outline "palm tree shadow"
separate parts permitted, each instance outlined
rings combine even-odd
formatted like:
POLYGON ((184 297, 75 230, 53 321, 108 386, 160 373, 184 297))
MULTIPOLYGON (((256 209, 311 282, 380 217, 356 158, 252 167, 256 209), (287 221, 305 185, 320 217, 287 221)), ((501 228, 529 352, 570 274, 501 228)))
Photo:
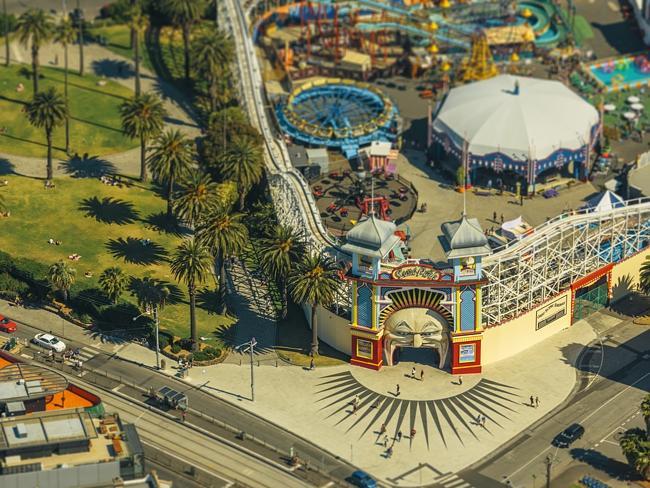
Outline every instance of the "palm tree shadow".
POLYGON ((237 346, 236 339, 236 326, 220 326, 213 331, 212 335, 223 343, 227 347, 231 349, 237 346))
POLYGON ((166 212, 160 212, 147 215, 142 221, 148 229, 153 230, 159 233, 164 233, 179 237, 191 234, 191 230, 182 225, 175 216, 168 218, 166 212))
POLYGON ((197 306, 202 309, 207 311, 211 315, 219 315, 218 311, 219 297, 218 290, 212 290, 206 287, 199 290, 196 297, 197 301, 197 306))
POLYGON ((106 244, 107 250, 116 258, 121 258, 127 263, 142 265, 148 265, 159 264, 167 260, 167 251, 160 245, 148 240, 139 239, 131 237, 123 238, 121 237, 117 239, 110 239, 106 244))
POLYGON ((111 197, 105 197, 100 200, 97 196, 92 196, 94 197, 83 199, 78 208, 81 211, 88 217, 94 218, 98 222, 110 224, 124 225, 132 223, 139 218, 139 214, 132 203, 111 197))
POLYGON ((15 166, 8 160, 4 158, 0 158, 0 175, 6 175, 13 174, 15 173, 14 168, 15 170, 15 166))
MULTIPOLYGON (((165 302, 166 305, 174 305, 186 302, 185 295, 178 285, 162 280, 155 280, 157 287, 166 288, 168 292, 165 302)), ((143 289, 144 279, 140 278, 132 277, 128 287, 129 291, 135 295, 137 295, 138 291, 143 289)))
POLYGON ((615 459, 613 459, 598 451, 591 449, 587 450, 580 448, 575 448, 570 450, 570 454, 573 459, 580 461, 607 474, 610 477, 619 478, 625 480, 637 481, 642 478, 633 470, 630 465, 615 459))
POLYGON ((108 161, 101 159, 96 156, 89 157, 87 153, 80 157, 78 154, 76 154, 68 160, 61 163, 60 166, 66 173, 76 178, 99 178, 103 176, 116 173, 116 167, 108 161))
POLYGON ((131 64, 125 61, 105 58, 107 59, 103 59, 92 61, 92 68, 96 75, 102 77, 102 76, 114 78, 127 79, 134 76, 135 74, 134 70, 131 64))

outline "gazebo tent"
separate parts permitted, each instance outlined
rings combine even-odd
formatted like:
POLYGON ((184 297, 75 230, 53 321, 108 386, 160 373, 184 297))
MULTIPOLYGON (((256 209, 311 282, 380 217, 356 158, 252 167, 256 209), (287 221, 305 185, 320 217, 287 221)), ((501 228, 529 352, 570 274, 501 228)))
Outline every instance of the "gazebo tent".
POLYGON ((450 156, 465 166, 469 181, 473 179, 473 172, 480 167, 489 168, 499 173, 508 169, 520 175, 532 186, 539 174, 554 167, 561 168, 573 160, 575 176, 583 178, 587 176, 590 152, 600 129, 599 113, 595 108, 560 82, 508 75, 500 76, 454 88, 448 94, 442 103, 431 126, 431 136, 438 154, 450 156))
POLYGON ((608 190, 588 200, 584 208, 594 211, 606 211, 625 206, 624 200, 619 196, 611 191, 608 190))

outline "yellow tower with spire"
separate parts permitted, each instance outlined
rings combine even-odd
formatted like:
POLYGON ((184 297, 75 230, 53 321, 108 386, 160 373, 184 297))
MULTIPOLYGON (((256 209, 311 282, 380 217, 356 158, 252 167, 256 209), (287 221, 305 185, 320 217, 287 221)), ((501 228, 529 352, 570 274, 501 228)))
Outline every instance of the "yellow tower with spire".
POLYGON ((497 75, 498 71, 489 48, 486 35, 482 32, 474 35, 472 41, 471 53, 469 59, 466 59, 463 65, 461 75, 462 81, 477 81, 487 79, 497 75))

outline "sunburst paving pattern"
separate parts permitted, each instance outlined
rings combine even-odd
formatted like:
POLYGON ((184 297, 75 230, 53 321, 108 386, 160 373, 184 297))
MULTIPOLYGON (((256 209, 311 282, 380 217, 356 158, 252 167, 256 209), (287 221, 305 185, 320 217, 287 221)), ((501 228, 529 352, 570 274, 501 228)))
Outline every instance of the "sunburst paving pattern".
POLYGON ((350 371, 323 376, 317 393, 321 411, 338 425, 345 425, 348 421, 347 433, 355 429, 360 431, 359 438, 378 435, 381 424, 391 427, 385 434, 395 436, 399 431, 407 435, 414 429, 424 436, 428 448, 435 438, 439 438, 446 448, 451 434, 464 446, 463 435, 469 433, 475 440, 479 431, 486 432, 491 435, 494 428, 503 428, 505 422, 510 422, 518 407, 523 405, 517 388, 486 379, 481 379, 475 385, 461 393, 448 397, 429 400, 417 400, 401 399, 399 395, 378 393, 369 389, 360 383, 350 371), (477 420, 479 415, 485 417, 486 421, 482 427, 477 420), (353 408, 354 399, 358 397, 357 409, 353 408))

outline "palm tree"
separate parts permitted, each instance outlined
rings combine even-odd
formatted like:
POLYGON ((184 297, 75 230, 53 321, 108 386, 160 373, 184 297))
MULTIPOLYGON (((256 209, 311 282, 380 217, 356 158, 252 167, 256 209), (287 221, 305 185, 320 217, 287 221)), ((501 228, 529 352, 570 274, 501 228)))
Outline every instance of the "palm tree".
POLYGON ((75 282, 76 270, 63 261, 61 260, 51 265, 48 271, 47 278, 49 282, 54 289, 63 293, 64 301, 68 300, 69 291, 71 287, 75 282))
POLYGON ((262 269, 267 275, 277 283, 282 294, 282 318, 285 318, 287 313, 288 293, 288 288, 287 283, 290 275, 303 251, 303 245, 298 235, 295 230, 287 226, 280 225, 274 228, 273 234, 267 238, 261 240, 260 252, 262 269))
POLYGON ((103 292, 116 304, 122 294, 128 287, 130 280, 129 276, 124 273, 119 267, 111 267, 104 270, 99 277, 99 284, 103 292))
POLYGON ((174 24, 182 30, 184 56, 184 69, 185 79, 189 81, 190 77, 190 41, 191 31, 194 24, 199 21, 205 9, 205 0, 163 0, 162 4, 163 10, 171 17, 174 24))
MULTIPOLYGON (((154 278, 148 277, 143 278, 131 278, 130 285, 132 295, 136 298, 139 308, 148 314, 152 312, 154 322, 157 326, 158 320, 158 312, 163 309, 167 302, 170 295, 170 291, 166 284, 154 278)), ((157 327, 155 333, 158 334, 157 327)), ((156 360, 158 366, 158 356, 156 360)))
POLYGON ((146 15, 144 15, 140 6, 136 4, 129 9, 129 22, 128 22, 132 35, 132 41, 134 53, 135 73, 135 94, 137 98, 141 93, 140 66, 140 36, 146 31, 148 24, 148 19, 146 15))
POLYGON ((45 130, 47 146, 47 179, 49 182, 53 178, 52 155, 52 134, 54 128, 61 125, 65 120, 68 114, 68 108, 64 99, 53 87, 51 87, 44 92, 35 93, 33 100, 27 104, 25 108, 29 122, 34 126, 45 130))
POLYGON ((219 313, 225 312, 225 260, 242 252, 245 247, 248 240, 248 232, 245 225, 241 221, 244 215, 240 213, 231 213, 219 208, 209 215, 197 230, 198 237, 203 241, 215 258, 218 266, 219 286, 219 295, 220 299, 219 308, 219 313))
POLYGON ((305 256, 295 268, 289 278, 289 285, 292 297, 297 303, 311 305, 311 313, 312 338, 311 347, 311 356, 317 355, 319 347, 317 325, 317 307, 321 306, 327 306, 333 303, 337 289, 340 283, 333 262, 328 258, 320 254, 314 253, 305 256))
POLYGON ((234 57, 234 48, 232 43, 220 30, 210 30, 200 34, 191 43, 191 55, 194 66, 201 77, 206 77, 208 84, 208 91, 210 102, 210 113, 215 112, 217 108, 217 99, 221 81, 227 78, 226 75, 228 68, 234 57))
POLYGON ((187 285, 190 302, 190 329, 191 333, 192 349, 195 350, 198 344, 197 327, 195 310, 196 306, 196 284, 203 282, 208 274, 213 263, 213 259, 207 247, 198 239, 191 238, 183 241, 172 257, 170 264, 170 268, 176 280, 184 282, 187 285))
POLYGON ((140 181, 145 182, 147 178, 146 158, 147 142, 158 135, 162 131, 164 124, 164 119, 167 113, 163 106, 162 101, 155 95, 150 93, 146 93, 123 103, 120 108, 122 123, 122 129, 125 134, 131 138, 140 138, 140 181))
MULTIPOLYGON (((63 46, 64 52, 64 97, 66 105, 69 107, 68 89, 68 46, 73 43, 76 37, 76 32, 72 23, 68 17, 65 17, 56 27, 54 38, 55 41, 63 46)), ((69 154, 70 146, 69 114, 67 112, 65 120, 65 152, 69 154)))
POLYGON ((639 287, 640 287, 644 294, 650 294, 650 256, 646 256, 645 260, 642 265, 640 269, 639 287))
POLYGON ((198 172, 191 172, 189 176, 183 183, 182 189, 177 192, 175 196, 174 210, 179 218, 188 222, 192 229, 195 229, 200 219, 206 216, 220 204, 220 198, 219 185, 212 181, 209 175, 198 172))
POLYGON ((195 152, 193 142, 185 136, 178 130, 172 130, 170 129, 160 134, 157 138, 147 161, 150 170, 155 178, 158 182, 167 184, 167 218, 171 218, 174 204, 174 185, 176 181, 188 176, 192 169, 195 152))
POLYGON ((230 146, 223 162, 224 173, 228 175, 228 178, 236 182, 240 196, 239 201, 239 210, 243 211, 246 196, 252 187, 261 180, 263 172, 263 157, 261 145, 253 138, 246 136, 236 136, 230 146))
POLYGON ((29 9, 18 17, 17 28, 18 38, 21 44, 28 48, 30 41, 31 43, 32 73, 34 94, 38 93, 38 82, 39 52, 41 46, 51 38, 53 31, 53 25, 50 16, 40 9, 29 9))

